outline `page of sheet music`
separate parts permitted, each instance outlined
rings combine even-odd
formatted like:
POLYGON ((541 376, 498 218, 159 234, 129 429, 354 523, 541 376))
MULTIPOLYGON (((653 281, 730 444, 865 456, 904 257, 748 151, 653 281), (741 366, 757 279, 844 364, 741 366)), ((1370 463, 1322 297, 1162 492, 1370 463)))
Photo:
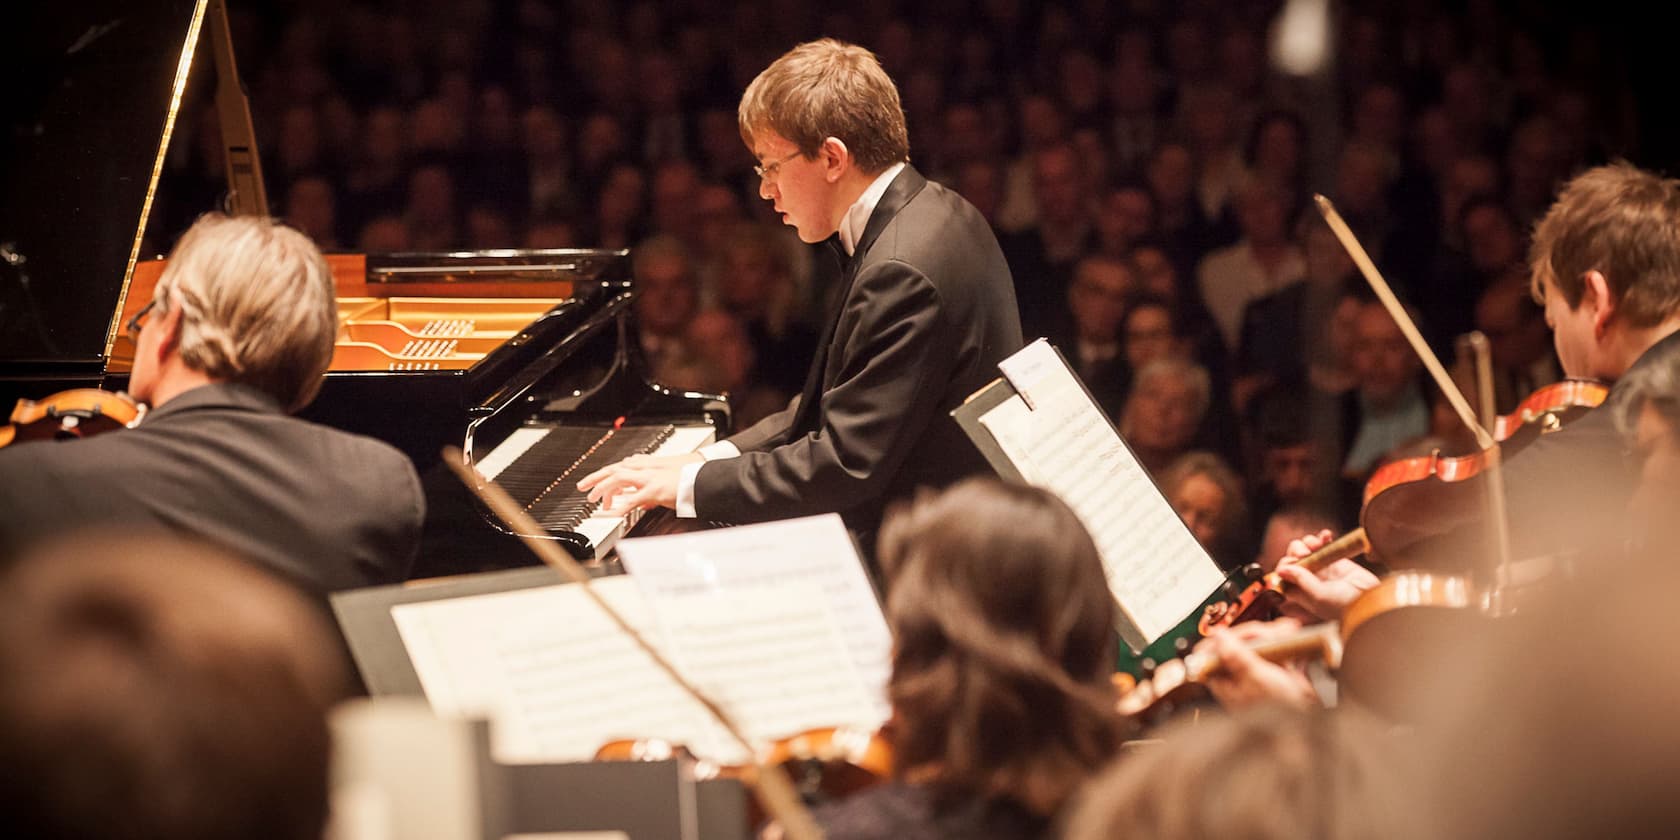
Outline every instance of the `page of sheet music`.
POLYGON ((1121 608, 1146 643, 1153 642, 1196 609, 1224 579, 1217 566, 1180 521, 1175 512, 1052 347, 1041 338, 1001 365, 1018 391, 1028 393, 1032 407, 1017 394, 982 417, 981 422, 1030 483, 1050 490, 1066 501, 1086 525, 1103 558, 1111 588, 1121 608))
MULTIPOLYGON (((659 738, 690 745, 713 737, 705 713, 575 585, 562 585, 398 606, 391 613, 433 710, 445 716, 491 716, 492 746, 498 760, 508 763, 588 760, 605 741, 620 737, 659 738)), ((639 589, 626 577, 598 579, 593 587, 644 635, 657 631, 639 589)))
POLYGON ((852 665, 868 696, 875 724, 884 721, 889 713, 885 689, 890 670, 891 639, 880 606, 852 542, 838 514, 817 516, 687 534, 624 540, 618 545, 622 562, 652 602, 695 592, 736 592, 790 583, 815 585, 822 593, 815 606, 833 614, 852 665))
MULTIPOLYGON (((815 728, 848 725, 873 730, 885 720, 876 714, 863 684, 846 654, 846 645, 828 610, 812 606, 821 603, 821 591, 814 585, 781 583, 738 591, 689 594, 658 600, 656 610, 677 667, 726 710, 754 743, 763 743, 815 728)), ((740 763, 749 758, 720 726, 696 752, 723 763, 740 763)))

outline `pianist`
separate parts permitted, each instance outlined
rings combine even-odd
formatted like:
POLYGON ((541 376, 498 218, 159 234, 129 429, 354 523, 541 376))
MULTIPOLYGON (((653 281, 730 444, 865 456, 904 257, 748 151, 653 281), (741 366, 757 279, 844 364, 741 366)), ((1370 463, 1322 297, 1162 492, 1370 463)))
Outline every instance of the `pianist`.
POLYGON ((988 223, 965 199, 926 179, 908 164, 908 138, 898 92, 871 52, 830 39, 800 45, 771 64, 748 87, 737 110, 741 135, 759 162, 760 193, 807 244, 826 242, 841 268, 823 339, 802 392, 785 409, 694 456, 631 458, 586 477, 578 487, 615 508, 668 506, 684 517, 743 522, 838 511, 869 546, 886 501, 911 495, 918 485, 943 486, 986 467, 947 412, 997 375, 997 362, 1022 346, 1011 275, 988 223))
POLYGON ((77 441, 23 443, 0 449, 0 552, 17 550, 44 537, 99 524, 200 537, 237 553, 316 593, 403 580, 416 552, 425 502, 408 458, 386 444, 288 417, 314 398, 331 357, 337 324, 332 276, 320 252, 303 234, 268 220, 206 215, 184 234, 158 282, 152 300, 128 325, 137 347, 129 391, 151 408, 137 428, 77 441))

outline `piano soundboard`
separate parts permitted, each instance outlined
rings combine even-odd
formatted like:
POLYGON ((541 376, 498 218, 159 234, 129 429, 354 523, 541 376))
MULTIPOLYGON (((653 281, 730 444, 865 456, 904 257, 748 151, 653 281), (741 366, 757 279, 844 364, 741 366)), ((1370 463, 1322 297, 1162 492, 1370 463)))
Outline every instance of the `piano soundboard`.
POLYGON ((532 423, 517 430, 474 465, 480 474, 500 485, 550 533, 570 532, 582 536, 591 548, 593 559, 600 560, 641 518, 642 510, 608 514, 575 488, 578 481, 595 471, 635 454, 673 455, 690 453, 717 439, 712 425, 627 425, 613 427, 532 423))

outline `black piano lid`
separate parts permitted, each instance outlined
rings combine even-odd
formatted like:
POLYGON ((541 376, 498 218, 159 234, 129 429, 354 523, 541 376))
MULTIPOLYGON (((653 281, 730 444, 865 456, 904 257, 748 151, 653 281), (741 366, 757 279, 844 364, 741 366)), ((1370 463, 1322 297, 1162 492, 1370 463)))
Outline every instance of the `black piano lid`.
POLYGON ((17 390, 33 390, 17 380, 97 383, 104 370, 115 320, 144 226, 144 215, 173 119, 178 68, 186 68, 207 0, 78 0, 13 4, 0 43, 6 89, 0 119, 0 301, 0 377, 17 390))

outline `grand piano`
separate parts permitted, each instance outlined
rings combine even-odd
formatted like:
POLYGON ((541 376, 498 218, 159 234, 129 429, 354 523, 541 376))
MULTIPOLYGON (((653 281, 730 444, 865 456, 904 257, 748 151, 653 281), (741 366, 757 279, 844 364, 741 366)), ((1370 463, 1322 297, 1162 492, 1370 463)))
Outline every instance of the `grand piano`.
MULTIPOLYGON (((638 519, 602 515, 570 488, 590 469, 636 452, 692 451, 729 428, 729 406, 719 395, 675 392, 651 382, 632 319, 634 284, 625 250, 501 250, 436 253, 330 255, 343 325, 330 371, 317 399, 301 415, 315 421, 389 441, 413 459, 427 493, 428 515, 416 577, 528 565, 529 553, 482 510, 440 463, 443 446, 459 446, 482 473, 501 482, 544 525, 544 534, 583 559, 600 558, 638 519)), ((260 165, 234 67, 221 0, 93 0, 72 4, 29 4, 6 36, 6 61, 16 65, 0 157, 0 405, 73 387, 123 388, 134 354, 121 326, 149 300, 164 261, 143 258, 142 242, 189 73, 216 73, 234 211, 265 212, 260 165)))

